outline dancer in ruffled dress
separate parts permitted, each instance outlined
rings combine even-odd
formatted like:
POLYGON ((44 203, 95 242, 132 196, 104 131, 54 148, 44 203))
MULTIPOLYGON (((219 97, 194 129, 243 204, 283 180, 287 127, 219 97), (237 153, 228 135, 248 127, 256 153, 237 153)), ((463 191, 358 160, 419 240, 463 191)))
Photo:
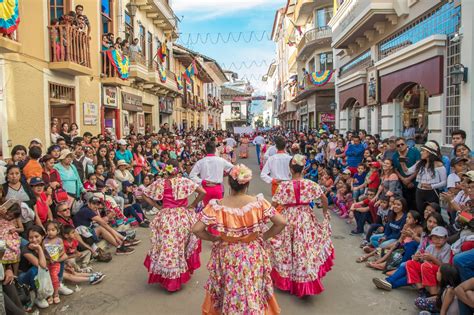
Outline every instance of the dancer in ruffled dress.
POLYGON ((270 276, 271 268, 269 257, 264 247, 264 241, 274 236, 282 231, 286 223, 284 218, 276 212, 269 202, 265 200, 261 194, 255 197, 245 194, 253 173, 245 165, 238 165, 233 168, 229 175, 230 195, 221 200, 212 200, 209 204, 201 213, 201 219, 193 228, 193 232, 202 239, 214 242, 208 267, 210 275, 205 287, 207 292, 202 309, 202 314, 214 315, 221 314, 279 314, 280 310, 273 293, 273 284, 270 276), (211 235, 205 227, 210 225, 214 225, 219 232, 219 236, 211 235), (272 221, 273 225, 269 230, 266 225, 267 221, 272 221))
POLYGON ((178 177, 178 164, 176 160, 171 160, 165 169, 169 177, 158 179, 145 189, 143 199, 152 206, 160 210, 150 225, 152 234, 151 241, 151 247, 145 260, 144 264, 149 273, 148 284, 159 283, 168 291, 178 291, 184 283, 190 280, 190 276, 200 265, 201 242, 190 230, 197 220, 194 209, 204 196, 206 191, 188 178, 178 177), (188 197, 195 192, 199 193, 197 197, 188 207, 188 197), (156 203, 161 200, 163 207, 156 203))
POLYGON ((275 287, 300 297, 319 294, 324 290, 321 280, 333 265, 334 249, 331 239, 331 228, 329 222, 329 216, 327 207, 328 203, 326 196, 318 184, 303 178, 302 174, 306 161, 306 156, 296 154, 289 163, 292 174, 292 180, 281 182, 273 198, 273 205, 282 206, 282 215, 286 218, 288 223, 283 232, 269 241, 270 247, 270 253, 273 269, 271 274, 275 287), (309 203, 318 198, 323 206, 324 220, 319 223, 309 203))

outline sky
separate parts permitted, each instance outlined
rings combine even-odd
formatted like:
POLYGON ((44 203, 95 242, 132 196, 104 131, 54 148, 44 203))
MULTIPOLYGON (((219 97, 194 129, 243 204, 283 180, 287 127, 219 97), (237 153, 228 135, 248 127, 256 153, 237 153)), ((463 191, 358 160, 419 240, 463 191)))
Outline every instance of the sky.
POLYGON ((240 78, 245 76, 249 79, 256 90, 264 90, 264 85, 260 78, 266 73, 268 66, 275 57, 275 43, 269 40, 276 10, 286 5, 287 0, 172 0, 171 5, 176 14, 181 20, 179 27, 180 36, 179 43, 218 61, 223 68, 237 72, 240 78), (256 32, 249 44, 243 40, 236 43, 231 39, 227 44, 220 41, 216 44, 211 43, 211 38, 215 43, 220 33, 226 42, 231 31, 236 40, 242 31, 244 39, 248 41, 252 31, 256 32), (206 43, 206 33, 210 33, 208 38, 206 43), (262 41, 255 40, 263 37, 262 41))

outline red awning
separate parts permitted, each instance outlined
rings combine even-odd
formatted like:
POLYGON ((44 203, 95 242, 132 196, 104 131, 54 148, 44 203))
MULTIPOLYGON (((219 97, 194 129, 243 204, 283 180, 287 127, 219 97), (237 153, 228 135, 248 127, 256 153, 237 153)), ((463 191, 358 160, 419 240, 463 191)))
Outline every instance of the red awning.
POLYGON ((341 91, 339 91, 339 102, 341 110, 345 109, 354 100, 358 102, 360 106, 365 106, 366 104, 366 84, 361 84, 354 87, 341 91))

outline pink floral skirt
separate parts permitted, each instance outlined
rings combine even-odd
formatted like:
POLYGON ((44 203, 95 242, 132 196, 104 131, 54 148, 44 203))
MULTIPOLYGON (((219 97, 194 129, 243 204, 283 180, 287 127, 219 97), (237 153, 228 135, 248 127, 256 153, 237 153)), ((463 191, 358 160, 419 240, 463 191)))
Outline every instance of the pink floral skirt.
POLYGON ((150 226, 152 234, 151 241, 151 247, 145 259, 144 264, 148 271, 149 276, 148 281, 149 284, 158 283, 169 291, 176 291, 180 290, 182 285, 189 281, 194 270, 200 268, 200 262, 201 242, 191 231, 192 226, 196 221, 196 214, 182 207, 162 209, 156 216, 150 226))
POLYGON ((287 225, 281 233, 268 242, 271 261, 273 266, 271 276, 276 288, 284 291, 288 291, 292 294, 300 297, 319 294, 324 290, 321 280, 332 267, 334 258, 334 248, 330 237, 332 232, 328 219, 324 219, 322 223, 318 222, 311 208, 305 205, 290 207, 284 208, 281 214, 287 218, 287 225))

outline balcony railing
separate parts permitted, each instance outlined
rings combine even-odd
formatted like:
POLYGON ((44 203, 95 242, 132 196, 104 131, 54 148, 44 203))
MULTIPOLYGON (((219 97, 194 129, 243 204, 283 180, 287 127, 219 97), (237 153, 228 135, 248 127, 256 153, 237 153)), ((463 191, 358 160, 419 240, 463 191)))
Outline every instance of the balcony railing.
POLYGON ((121 80, 120 76, 113 64, 112 64, 105 51, 101 51, 101 72, 103 77, 106 78, 117 78, 115 79, 121 80))
POLYGON ((69 25, 60 25, 56 26, 49 26, 50 47, 51 57, 51 62, 72 62, 79 65, 91 68, 90 47, 90 42, 86 33, 81 31, 77 28, 69 25))
POLYGON ((331 37, 331 30, 329 26, 323 26, 325 27, 320 27, 308 30, 304 35, 305 38, 307 42, 316 41, 314 40, 331 37))
POLYGON ((328 47, 330 45, 330 41, 332 34, 331 28, 328 26, 313 28, 305 32, 305 33, 298 45, 298 58, 307 53, 311 54, 313 50, 314 46, 324 43, 324 40, 327 40, 328 47))

